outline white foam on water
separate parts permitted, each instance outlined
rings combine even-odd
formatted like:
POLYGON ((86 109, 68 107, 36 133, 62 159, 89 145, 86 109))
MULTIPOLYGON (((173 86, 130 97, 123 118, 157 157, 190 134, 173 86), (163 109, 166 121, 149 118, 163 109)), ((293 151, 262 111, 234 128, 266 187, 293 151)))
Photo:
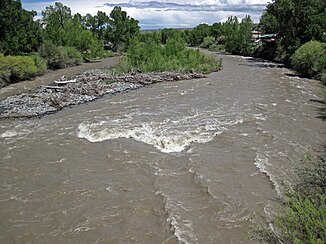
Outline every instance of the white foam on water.
POLYGON ((160 191, 158 191, 154 194, 162 196, 165 202, 165 206, 164 208, 167 214, 168 214, 167 221, 169 223, 171 231, 173 231, 173 233, 177 240, 181 243, 188 244, 192 243, 191 241, 197 242, 198 240, 194 232, 193 228, 193 224, 191 220, 183 219, 178 214, 178 207, 179 205, 179 208, 181 203, 172 201, 167 195, 160 191), (186 239, 190 239, 189 241, 186 239))
POLYGON ((123 138, 133 138, 133 139, 153 146, 162 152, 167 153, 180 152, 188 148, 193 143, 205 143, 211 141, 216 136, 222 133, 224 129, 221 129, 209 126, 202 126, 194 130, 190 130, 186 131, 182 130, 171 130, 167 128, 161 128, 149 123, 134 127, 119 127, 103 128, 98 124, 81 123, 78 128, 79 130, 78 137, 86 139, 91 142, 99 142, 112 139, 123 138))
POLYGON ((266 121, 266 117, 263 116, 265 115, 261 113, 259 114, 253 114, 253 117, 257 120, 266 121))
POLYGON ((145 143, 154 147, 164 153, 168 153, 181 152, 189 148, 192 143, 206 143, 214 139, 215 136, 219 135, 229 127, 243 122, 243 118, 220 120, 211 116, 202 118, 196 114, 190 116, 174 119, 166 119, 162 121, 144 123, 141 121, 120 121, 120 123, 116 123, 114 118, 108 121, 102 121, 95 123, 84 122, 78 125, 78 137, 83 138, 91 142, 98 142, 120 138, 131 138, 137 141, 145 143))
POLYGON ((281 188, 275 176, 270 172, 269 168, 271 165, 269 162, 269 161, 268 157, 263 156, 257 153, 256 155, 255 162, 256 163, 254 163, 259 170, 261 172, 267 175, 269 179, 273 184, 276 191, 279 196, 283 195, 282 194, 281 188))
POLYGON ((17 136, 21 133, 16 132, 18 131, 12 130, 8 130, 4 132, 0 135, 0 137, 4 138, 8 138, 17 136))

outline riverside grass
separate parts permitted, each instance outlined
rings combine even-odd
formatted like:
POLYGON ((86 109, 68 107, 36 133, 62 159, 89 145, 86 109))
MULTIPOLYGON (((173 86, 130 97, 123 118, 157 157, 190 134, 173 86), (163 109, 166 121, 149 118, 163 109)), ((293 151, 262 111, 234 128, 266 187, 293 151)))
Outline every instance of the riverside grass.
POLYGON ((205 54, 197 50, 186 48, 184 41, 181 37, 176 37, 174 38, 170 38, 164 46, 151 39, 142 42, 137 38, 133 39, 130 44, 127 51, 127 55, 121 59, 121 60, 115 68, 116 73, 140 72, 144 73, 149 72, 154 72, 173 71, 183 73, 195 72, 206 73, 217 71, 221 69, 222 60, 213 55, 205 54))

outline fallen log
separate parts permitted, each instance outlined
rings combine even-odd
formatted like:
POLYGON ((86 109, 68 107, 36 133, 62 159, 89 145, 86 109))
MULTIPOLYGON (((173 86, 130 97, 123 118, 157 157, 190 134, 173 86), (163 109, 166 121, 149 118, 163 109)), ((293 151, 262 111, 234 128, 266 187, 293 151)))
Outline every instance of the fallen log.
POLYGON ((77 81, 77 79, 72 79, 74 80, 64 80, 54 81, 54 83, 59 85, 63 85, 71 83, 76 83, 77 81))
POLYGON ((65 89, 65 87, 55 86, 41 86, 42 88, 49 89, 56 89, 54 90, 61 89, 65 89))

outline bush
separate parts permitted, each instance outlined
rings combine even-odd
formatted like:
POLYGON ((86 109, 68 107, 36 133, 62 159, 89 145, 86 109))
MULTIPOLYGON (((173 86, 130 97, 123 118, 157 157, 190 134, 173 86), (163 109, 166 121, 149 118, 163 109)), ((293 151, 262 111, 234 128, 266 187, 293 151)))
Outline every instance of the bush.
POLYGON ((221 44, 214 44, 208 48, 210 49, 208 50, 212 51, 224 53, 225 51, 225 46, 221 44))
POLYGON ((116 72, 130 72, 132 71, 149 72, 175 71, 180 72, 210 72, 219 70, 221 66, 221 60, 212 55, 203 54, 198 50, 186 49, 184 39, 179 37, 175 37, 167 40, 165 47, 152 40, 146 40, 146 42, 141 42, 137 39, 132 40, 128 49, 127 57, 123 58, 116 67, 116 72))
POLYGON ((29 56, 32 58, 33 58, 35 65, 37 69, 36 75, 41 75, 45 73, 47 69, 47 65, 45 60, 38 54, 34 54, 29 56))
POLYGON ((73 64, 77 65, 81 64, 83 59, 82 60, 82 55, 79 51, 78 52, 76 48, 72 47, 66 47, 64 48, 67 53, 68 58, 67 65, 71 65, 73 64))
POLYGON ((4 55, 0 56, 0 82, 2 86, 9 83, 13 83, 18 81, 23 80, 29 79, 35 77, 37 73, 37 68, 34 61, 32 57, 24 56, 2 56, 4 55))
POLYGON ((42 57, 46 60, 47 64, 50 69, 58 69, 66 67, 66 65, 68 61, 69 58, 67 53, 63 47, 59 47, 54 44, 50 41, 46 41, 41 47, 40 53, 41 57, 42 57))
POLYGON ((215 38, 211 36, 206 36, 208 37, 205 37, 202 44, 201 43, 201 47, 206 48, 210 48, 211 46, 215 44, 215 38))
POLYGON ((295 69, 304 75, 308 76, 309 77, 313 77, 324 71, 326 68, 326 44, 316 41, 311 41, 303 45, 292 55, 291 59, 291 63, 294 68, 295 69))
POLYGON ((282 239, 287 243, 300 243, 305 244, 307 243, 316 244, 320 243, 321 244, 326 242, 326 228, 325 224, 326 214, 326 207, 325 203, 326 199, 326 195, 324 194, 318 196, 318 199, 312 199, 305 197, 303 197, 299 194, 295 193, 288 194, 286 202, 286 208, 285 212, 283 216, 277 218, 276 222, 279 227, 283 229, 283 233, 282 239))
POLYGON ((71 47, 67 47, 57 46, 51 42, 50 41, 46 41, 42 46, 41 48, 40 55, 46 60, 47 64, 50 69, 59 69, 64 68, 68 66, 80 64, 82 61, 82 56, 80 52, 75 49, 77 48, 71 47))

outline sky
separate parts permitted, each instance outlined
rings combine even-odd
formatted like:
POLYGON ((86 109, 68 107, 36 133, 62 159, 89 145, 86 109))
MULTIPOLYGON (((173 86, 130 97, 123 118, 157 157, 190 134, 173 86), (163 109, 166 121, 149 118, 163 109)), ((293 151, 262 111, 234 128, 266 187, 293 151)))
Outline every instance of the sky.
MULTIPOLYGON (((250 15, 254 22, 258 22, 261 15, 267 4, 270 0, 186 0, 164 0, 162 1, 148 0, 66 0, 60 0, 63 4, 71 8, 73 14, 78 12, 83 15, 89 14, 96 15, 97 11, 101 11, 105 12, 109 15, 114 6, 121 6, 122 10, 126 11, 128 15, 138 20, 142 30, 151 29, 174 28, 191 28, 203 23, 212 24, 216 22, 223 22, 230 16, 236 16, 241 19, 248 15, 250 15)), ((54 5, 55 1, 47 0, 22 0, 23 8, 29 10, 36 10, 39 17, 43 9, 47 6, 54 5)))

